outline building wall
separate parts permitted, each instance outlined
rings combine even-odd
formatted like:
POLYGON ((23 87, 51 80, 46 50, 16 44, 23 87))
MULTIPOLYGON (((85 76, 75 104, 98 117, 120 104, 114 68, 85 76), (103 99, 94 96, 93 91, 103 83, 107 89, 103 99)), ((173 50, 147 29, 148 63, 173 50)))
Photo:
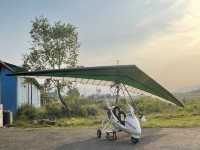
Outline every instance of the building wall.
POLYGON ((35 107, 40 107, 40 89, 39 91, 38 87, 31 83, 27 83, 24 78, 20 77, 18 77, 17 80, 18 84, 17 85, 17 108, 19 108, 24 105, 27 104, 31 105, 35 107))
POLYGON ((39 90, 37 86, 36 88, 36 86, 32 84, 32 105, 36 107, 40 107, 41 106, 40 95, 40 90, 39 90))
POLYGON ((24 79, 19 77, 18 76, 17 83, 18 81, 17 88, 17 100, 18 98, 17 104, 17 108, 19 108, 24 105, 28 103, 28 97, 27 99, 28 95, 27 88, 26 84, 24 84, 24 79))
POLYGON ((2 93, 1 95, 2 91, 2 71, 1 73, 2 69, 0 66, 0 104, 2 104, 2 93))
POLYGON ((5 110, 9 110, 13 112, 16 112, 17 108, 17 78, 14 76, 10 77, 12 76, 8 76, 6 75, 12 73, 12 72, 4 68, 1 68, 1 80, 0 84, 1 88, 1 102, 3 105, 3 109, 5 110))
POLYGON ((38 87, 31 83, 24 82, 25 80, 24 78, 12 76, 7 76, 7 74, 11 74, 12 72, 4 68, 1 68, 0 66, 0 104, 3 104, 3 109, 6 110, 12 111, 14 113, 16 112, 18 108, 19 108, 23 105, 28 104, 32 105, 36 107, 40 107, 40 91, 38 88, 38 87))

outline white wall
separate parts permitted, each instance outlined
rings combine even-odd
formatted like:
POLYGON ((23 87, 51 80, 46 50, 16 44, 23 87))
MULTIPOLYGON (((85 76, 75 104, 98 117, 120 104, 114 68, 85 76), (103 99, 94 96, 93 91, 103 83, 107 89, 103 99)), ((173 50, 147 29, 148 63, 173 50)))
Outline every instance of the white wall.
MULTIPOLYGON (((38 87, 32 84, 32 105, 36 107, 40 107, 40 90, 38 90, 38 87)), ((31 89, 30 88, 30 90, 31 90, 31 89)))
POLYGON ((33 105, 35 107, 40 107, 40 91, 37 86, 33 85, 35 84, 25 82, 25 79, 21 77, 18 77, 17 80, 17 108, 19 108, 24 105, 27 104, 33 105))

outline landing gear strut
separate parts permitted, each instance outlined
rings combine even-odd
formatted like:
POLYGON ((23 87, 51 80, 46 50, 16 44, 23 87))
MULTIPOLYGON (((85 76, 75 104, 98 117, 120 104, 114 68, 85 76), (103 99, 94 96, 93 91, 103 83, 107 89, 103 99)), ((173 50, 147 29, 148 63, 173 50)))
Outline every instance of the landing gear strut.
MULTIPOLYGON (((105 132, 106 136, 105 135, 106 139, 113 140, 113 141, 117 140, 117 135, 116 131, 107 131, 105 132)), ((100 138, 102 137, 102 133, 101 129, 97 129, 97 138, 101 139, 100 138)))
POLYGON ((116 130, 115 132, 114 130, 113 135, 113 140, 117 140, 116 130))
POLYGON ((102 133, 100 129, 98 129, 97 132, 97 138, 101 138, 102 133))
POLYGON ((106 139, 113 140, 113 141, 117 140, 117 136, 116 131, 111 132, 107 132, 106 133, 106 139), (110 137, 110 133, 113 135, 111 136, 110 137))

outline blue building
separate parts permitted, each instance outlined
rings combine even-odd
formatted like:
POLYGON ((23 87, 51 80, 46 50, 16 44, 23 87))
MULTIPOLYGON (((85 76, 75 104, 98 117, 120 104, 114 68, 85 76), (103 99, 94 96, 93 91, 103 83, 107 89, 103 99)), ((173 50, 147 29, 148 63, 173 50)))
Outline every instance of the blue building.
POLYGON ((12 76, 7 76, 7 74, 9 74, 22 70, 22 68, 18 66, 4 62, 0 61, 0 104, 3 104, 3 109, 6 110, 12 111, 14 114, 17 110, 17 109, 26 104, 29 104, 36 107, 40 107, 40 86, 38 82, 35 79, 31 78, 27 78, 12 76))

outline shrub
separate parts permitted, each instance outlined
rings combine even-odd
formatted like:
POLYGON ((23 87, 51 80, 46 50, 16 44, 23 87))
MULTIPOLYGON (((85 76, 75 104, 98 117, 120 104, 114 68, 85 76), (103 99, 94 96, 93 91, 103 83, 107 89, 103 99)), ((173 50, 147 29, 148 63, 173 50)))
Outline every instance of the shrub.
POLYGON ((155 113, 170 112, 172 112, 177 111, 178 107, 174 106, 173 104, 167 103, 154 98, 148 97, 142 97, 136 101, 137 106, 138 106, 143 113, 149 115, 147 114, 155 113))
POLYGON ((45 117, 52 118, 56 118, 59 117, 57 118, 64 116, 63 108, 59 105, 61 104, 55 103, 51 103, 45 106, 45 117))
POLYGON ((76 114, 76 116, 85 117, 89 116, 88 115, 87 106, 81 106, 79 111, 80 112, 76 114))
MULTIPOLYGON (((192 100, 186 101, 185 104, 184 110, 189 113, 191 113, 200 114, 200 100, 198 99, 194 99, 192 100)), ((183 109, 182 110, 183 112, 183 109)))
POLYGON ((98 111, 98 110, 97 106, 93 105, 90 105, 86 107, 87 112, 88 116, 96 116, 98 111))
POLYGON ((19 109, 18 110, 16 116, 18 119, 28 120, 32 120, 37 118, 39 114, 36 108, 29 105, 25 105, 23 106, 19 109))
POLYGON ((103 104, 103 102, 99 103, 90 99, 83 97, 77 97, 69 96, 65 98, 65 99, 69 109, 69 112, 67 112, 63 106, 57 101, 53 101, 49 103, 45 106, 41 108, 35 108, 29 105, 25 105, 18 110, 17 115, 17 119, 21 120, 25 120, 44 119, 57 119, 67 117, 79 117, 96 116, 98 113, 103 104))

